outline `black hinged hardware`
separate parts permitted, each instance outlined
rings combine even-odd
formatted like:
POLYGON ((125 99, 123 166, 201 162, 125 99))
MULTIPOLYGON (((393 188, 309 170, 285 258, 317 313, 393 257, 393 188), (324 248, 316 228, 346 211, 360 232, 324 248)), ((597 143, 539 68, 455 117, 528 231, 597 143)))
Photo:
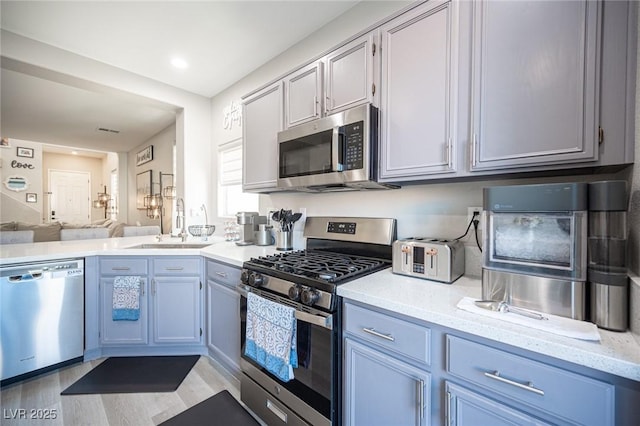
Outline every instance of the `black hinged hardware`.
POLYGON ((202 336, 203 332, 201 327, 200 330, 200 336, 202 336))
POLYGON ((372 56, 375 56, 376 50, 376 45, 374 42, 372 45, 372 56))
POLYGON ((202 290, 203 286, 201 281, 199 284, 200 286, 200 290, 202 290))
POLYGON ((375 84, 372 84, 372 95, 375 95, 376 88, 375 84))
POLYGON ((601 144, 604 142, 604 132, 603 128, 599 126, 598 131, 598 143, 601 144))

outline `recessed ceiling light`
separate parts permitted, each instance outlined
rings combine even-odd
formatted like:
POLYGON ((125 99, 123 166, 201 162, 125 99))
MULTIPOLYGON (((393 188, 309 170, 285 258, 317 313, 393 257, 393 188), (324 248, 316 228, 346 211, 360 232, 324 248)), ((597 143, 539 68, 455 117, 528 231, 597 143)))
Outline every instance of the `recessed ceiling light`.
POLYGON ((74 155, 78 155, 78 152, 76 151, 71 151, 71 154, 74 155))
POLYGON ((189 65, 188 64, 184 59, 175 57, 171 60, 171 64, 175 67, 179 69, 184 69, 188 68, 189 65))

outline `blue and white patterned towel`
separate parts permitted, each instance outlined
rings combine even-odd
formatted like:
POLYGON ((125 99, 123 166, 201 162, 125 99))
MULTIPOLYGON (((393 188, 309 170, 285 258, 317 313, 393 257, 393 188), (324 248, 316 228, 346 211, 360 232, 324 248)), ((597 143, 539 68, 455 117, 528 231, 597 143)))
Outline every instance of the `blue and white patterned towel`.
POLYGON ((247 296, 247 311, 246 332, 245 355, 254 360, 284 382, 294 379, 293 368, 298 367, 298 361, 296 347, 297 334, 296 329, 295 308, 279 304, 263 298, 253 293, 249 292, 247 296))
POLYGON ((137 276, 117 276, 114 280, 112 307, 112 320, 117 321, 123 320, 130 321, 138 321, 140 314, 140 307, 139 303, 141 283, 141 277, 137 276))

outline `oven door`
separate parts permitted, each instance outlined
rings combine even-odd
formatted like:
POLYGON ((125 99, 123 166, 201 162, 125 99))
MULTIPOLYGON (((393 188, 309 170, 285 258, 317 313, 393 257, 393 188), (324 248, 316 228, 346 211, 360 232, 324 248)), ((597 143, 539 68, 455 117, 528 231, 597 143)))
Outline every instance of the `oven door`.
MULTIPOLYGON (((333 424, 339 424, 340 386, 339 376, 341 344, 338 334, 340 327, 336 320, 339 315, 312 310, 282 297, 268 292, 242 285, 237 287, 241 294, 241 334, 242 352, 241 369, 246 375, 307 422, 313 424, 333 424), (300 367, 294 369, 294 379, 288 382, 283 382, 244 354, 246 337, 246 321, 247 291, 251 291, 267 299, 290 306, 296 305, 298 362, 300 367)), ((257 413, 265 407, 251 408, 257 413)))

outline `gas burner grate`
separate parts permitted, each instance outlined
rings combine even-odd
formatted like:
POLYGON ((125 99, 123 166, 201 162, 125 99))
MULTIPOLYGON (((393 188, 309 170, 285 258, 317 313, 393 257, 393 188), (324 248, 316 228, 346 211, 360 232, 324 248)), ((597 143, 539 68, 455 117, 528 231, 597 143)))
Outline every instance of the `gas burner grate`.
POLYGON ((387 266, 386 262, 381 260, 339 253, 325 252, 304 250, 277 254, 251 259, 251 263, 257 264, 270 269, 331 283, 337 283, 344 280, 368 273, 387 266))

